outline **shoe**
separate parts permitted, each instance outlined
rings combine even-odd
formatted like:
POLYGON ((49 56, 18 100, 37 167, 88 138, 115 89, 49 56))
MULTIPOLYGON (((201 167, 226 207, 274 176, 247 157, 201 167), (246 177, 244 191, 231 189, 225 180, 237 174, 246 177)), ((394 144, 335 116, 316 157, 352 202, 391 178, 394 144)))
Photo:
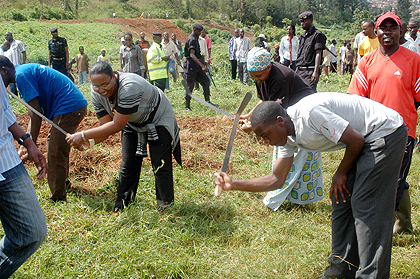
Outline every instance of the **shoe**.
POLYGON ((408 189, 405 189, 402 197, 400 201, 400 210, 396 212, 396 220, 394 224, 393 230, 393 234, 408 233, 412 233, 413 229, 411 219, 411 204, 410 197, 408 189))

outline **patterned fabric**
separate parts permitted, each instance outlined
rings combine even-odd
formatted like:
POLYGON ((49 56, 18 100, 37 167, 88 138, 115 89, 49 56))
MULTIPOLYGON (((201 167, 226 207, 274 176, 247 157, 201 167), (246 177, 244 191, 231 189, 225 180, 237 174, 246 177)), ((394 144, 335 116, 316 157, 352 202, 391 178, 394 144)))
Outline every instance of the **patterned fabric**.
POLYGON ((271 63, 271 56, 269 52, 263 48, 254 48, 249 51, 248 55, 247 66, 248 71, 251 71, 256 72, 261 71, 267 68, 271 63))
MULTIPOLYGON (((322 157, 320 152, 309 152, 299 148, 297 152, 294 155, 294 161, 291 169, 288 175, 283 188, 275 190, 269 192, 263 200, 264 204, 275 211, 281 206, 285 199, 297 204, 309 204, 323 199, 323 188, 322 165, 322 157)), ((275 145, 273 152, 273 159, 272 163, 273 167, 279 155, 278 153, 279 148, 275 145)))
POLYGON ((234 44, 236 36, 235 38, 235 36, 231 38, 228 46, 229 54, 229 60, 236 60, 236 49, 234 48, 234 44))

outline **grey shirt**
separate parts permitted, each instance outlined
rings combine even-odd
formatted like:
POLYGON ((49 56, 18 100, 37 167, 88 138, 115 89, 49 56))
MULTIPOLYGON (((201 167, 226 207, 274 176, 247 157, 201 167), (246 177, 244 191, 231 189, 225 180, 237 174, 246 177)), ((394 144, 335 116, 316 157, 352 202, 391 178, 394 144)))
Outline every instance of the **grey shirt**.
POLYGON ((379 103, 369 99, 353 95, 349 95, 340 93, 317 93, 308 96, 302 99, 294 105, 289 107, 287 111, 295 128, 295 136, 289 136, 286 145, 281 147, 279 151, 280 157, 285 158, 293 156, 298 147, 311 151, 331 151, 340 149, 345 147, 344 143, 339 142, 345 129, 349 125, 362 134, 366 142, 371 142, 382 137, 389 135, 399 128, 404 123, 402 117, 395 111, 379 103))
POLYGON ((119 85, 115 103, 111 104, 108 98, 103 97, 98 93, 92 90, 91 93, 91 100, 98 118, 100 118, 108 114, 113 118, 113 109, 121 114, 130 115, 127 125, 140 133, 141 155, 147 156, 146 145, 148 140, 158 140, 158 135, 156 131, 156 126, 163 126, 171 135, 173 142, 173 148, 179 143, 179 129, 177 123, 176 118, 169 100, 161 90, 151 84, 146 80, 136 74, 128 73, 119 73, 118 81, 119 85))

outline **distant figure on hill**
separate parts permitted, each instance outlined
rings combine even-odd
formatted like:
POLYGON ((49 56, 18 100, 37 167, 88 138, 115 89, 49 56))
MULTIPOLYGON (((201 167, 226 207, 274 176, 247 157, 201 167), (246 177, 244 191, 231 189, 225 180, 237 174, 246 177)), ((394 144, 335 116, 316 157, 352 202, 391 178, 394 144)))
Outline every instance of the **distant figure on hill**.
POLYGON ((339 49, 340 58, 339 63, 340 63, 339 66, 341 70, 340 73, 343 74, 344 74, 344 66, 345 56, 345 52, 347 48, 347 41, 343 41, 343 44, 339 49))
POLYGON ((247 65, 248 53, 251 49, 251 43, 250 39, 244 36, 244 30, 240 28, 239 33, 239 37, 236 38, 234 44, 234 48, 236 51, 235 55, 236 57, 238 69, 238 73, 239 81, 243 83, 244 85, 249 86, 248 80, 249 78, 249 74, 247 69, 247 65))
POLYGON ((67 76, 69 76, 68 70, 70 57, 69 56, 68 47, 66 39, 58 36, 58 31, 57 27, 50 28, 52 39, 48 43, 49 54, 48 57, 48 66, 52 66, 52 68, 62 73, 67 76))
POLYGON ((84 53, 84 48, 85 47, 81 46, 79 48, 79 54, 77 54, 76 59, 78 76, 78 80, 80 85, 85 84, 83 83, 88 83, 88 79, 87 75, 89 70, 89 59, 87 55, 87 54, 84 53))
POLYGON ((143 56, 141 48, 133 44, 132 34, 128 32, 124 35, 125 44, 124 48, 121 49, 120 54, 120 60, 122 72, 129 73, 135 73, 141 76, 145 76, 144 75, 145 68, 143 60, 143 56))
POLYGON ((235 39, 239 37, 239 29, 235 29, 234 31, 234 35, 230 40, 228 45, 229 55, 229 59, 231 66, 231 79, 234 80, 236 79, 237 75, 237 63, 236 54, 235 43, 235 39))
POLYGON ((280 56, 280 60, 279 62, 284 65, 291 68, 292 70, 296 71, 296 64, 297 54, 299 47, 299 41, 295 34, 295 26, 291 24, 287 26, 287 35, 282 38, 280 44, 279 52, 280 56))
POLYGON ((316 93, 317 84, 319 80, 320 72, 320 68, 322 61, 322 53, 326 46, 326 38, 324 34, 313 26, 313 14, 310 12, 305 12, 299 15, 300 23, 305 32, 299 37, 299 46, 298 50, 296 64, 297 68, 296 72, 316 93))
MULTIPOLYGON (((12 34, 11 32, 7 32, 6 31, 5 36, 6 41, 10 43, 10 48, 6 51, 5 52, 5 56, 9 58, 12 63, 16 66, 18 65, 25 64, 26 62, 26 49, 24 45, 21 41, 14 39, 12 34)), ((15 94, 17 94, 17 91, 15 83, 11 83, 9 86, 11 91, 15 94)))
POLYGON ((343 64, 343 74, 348 72, 351 74, 353 74, 353 68, 354 66, 357 62, 357 57, 355 56, 355 52, 351 47, 351 45, 349 41, 346 46, 345 54, 345 58, 343 64))
MULTIPOLYGON (((185 53, 185 59, 183 63, 184 69, 184 78, 188 86, 188 90, 189 90, 191 94, 194 88, 194 84, 197 80, 203 88, 203 93, 206 101, 210 103, 210 80, 206 75, 207 69, 205 65, 200 61, 201 57, 200 48, 198 39, 200 35, 202 30, 204 29, 202 25, 198 23, 194 23, 192 32, 186 40, 184 49, 185 53)), ((191 110, 190 103, 191 98, 186 89, 184 96, 185 100, 185 109, 189 111, 191 110)))
POLYGON ((148 15, 148 19, 151 19, 151 14, 149 13, 148 15))
POLYGON ((97 62, 102 61, 106 62, 110 64, 111 64, 111 62, 110 57, 106 55, 106 50, 104 49, 101 50, 101 55, 98 56, 97 61, 97 62))
POLYGON ((117 13, 113 12, 113 18, 116 18, 116 14, 117 13))
POLYGON ((170 57, 166 55, 162 47, 162 34, 159 32, 153 32, 153 38, 154 42, 150 48, 147 54, 147 58, 149 75, 151 83, 156 86, 164 92, 166 85, 167 78, 168 80, 167 64, 170 59, 170 57))
MULTIPOLYGON (((181 65, 182 65, 181 60, 178 54, 178 50, 177 47, 173 41, 169 39, 169 34, 168 32, 164 32, 164 34, 162 42, 162 47, 164 51, 165 55, 170 57, 170 60, 168 60, 167 67, 168 73, 172 75, 174 83, 175 82, 176 82, 177 77, 176 64, 181 65)), ((166 82, 166 88, 164 89, 169 89, 169 76, 166 82)))

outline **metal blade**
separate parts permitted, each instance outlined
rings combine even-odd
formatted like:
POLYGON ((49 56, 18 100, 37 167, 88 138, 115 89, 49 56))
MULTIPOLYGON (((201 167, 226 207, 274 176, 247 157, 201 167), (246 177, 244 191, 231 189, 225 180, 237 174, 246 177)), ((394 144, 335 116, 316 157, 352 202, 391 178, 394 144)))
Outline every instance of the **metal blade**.
POLYGON ((182 80, 181 82, 185 89, 188 95, 196 100, 200 102, 206 106, 230 118, 234 119, 234 116, 224 111, 209 103, 202 99, 190 92, 190 91, 185 80, 182 80))

